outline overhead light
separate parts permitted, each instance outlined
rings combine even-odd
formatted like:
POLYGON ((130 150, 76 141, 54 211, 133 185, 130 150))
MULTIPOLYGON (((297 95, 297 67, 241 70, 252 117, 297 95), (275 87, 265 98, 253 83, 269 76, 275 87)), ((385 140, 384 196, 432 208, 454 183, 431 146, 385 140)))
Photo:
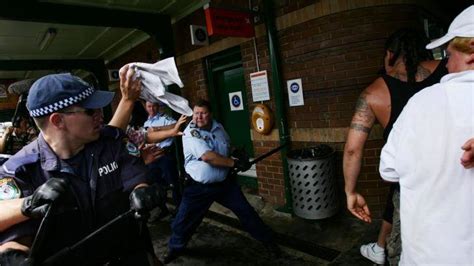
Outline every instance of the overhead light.
POLYGON ((54 39, 57 33, 57 30, 54 28, 48 28, 44 35, 39 44, 39 49, 42 51, 46 50, 50 45, 54 39))

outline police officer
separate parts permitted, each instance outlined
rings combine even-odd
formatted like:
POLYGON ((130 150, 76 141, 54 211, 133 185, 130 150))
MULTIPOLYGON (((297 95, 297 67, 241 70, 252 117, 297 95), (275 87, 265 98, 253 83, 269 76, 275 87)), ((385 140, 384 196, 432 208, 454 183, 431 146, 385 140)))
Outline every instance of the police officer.
POLYGON ((273 243, 273 230, 266 226, 256 212, 248 202, 234 179, 228 177, 230 169, 235 168, 240 171, 247 171, 250 167, 248 161, 233 160, 230 156, 230 140, 222 125, 216 121, 212 119, 210 103, 202 99, 193 107, 193 120, 184 131, 183 142, 183 149, 185 160, 185 169, 190 182, 184 188, 182 201, 172 225, 172 234, 169 241, 168 252, 162 260, 165 264, 170 262, 182 254, 188 242, 199 225, 213 202, 217 202, 233 211, 237 216, 245 229, 256 239, 262 242, 275 255, 279 254, 278 246, 273 243))
MULTIPOLYGON (((172 146, 174 141, 174 137, 168 137, 155 145, 165 151, 164 155, 146 166, 149 168, 149 176, 150 180, 156 180, 160 188, 166 191, 166 187, 170 186, 172 190, 172 196, 176 207, 178 207, 182 198, 178 177, 179 173, 178 172, 175 156, 172 150, 172 146)), ((149 135, 154 131, 168 130, 174 128, 177 122, 176 120, 163 112, 164 104, 160 102, 153 102, 147 101, 145 107, 148 114, 148 119, 144 124, 144 128, 150 132, 149 135)), ((161 219, 170 213, 163 201, 163 206, 160 207, 162 211, 156 219, 161 219)))
MULTIPOLYGON (((17 264, 17 259, 27 255, 23 252, 28 250, 42 217, 47 213, 42 226, 44 238, 37 240, 33 256, 37 263, 49 259, 64 247, 70 247, 103 225, 130 209, 135 212, 136 217, 142 216, 157 204, 158 198, 146 184, 146 168, 140 158, 135 146, 124 143, 123 131, 110 126, 102 127, 102 115, 100 109, 112 101, 113 92, 95 91, 89 84, 70 74, 55 74, 43 77, 33 84, 28 97, 27 106, 30 113, 41 132, 38 139, 29 144, 5 163, 0 171, 0 207, 3 211, 0 215, 0 265, 17 264)), ((102 230, 100 234, 81 245, 77 245, 73 251, 67 251, 53 264, 60 265, 154 265, 159 263, 154 254, 147 228, 131 215, 127 215, 102 230)), ((121 87, 136 88, 140 86, 140 81, 121 76, 121 87)), ((119 106, 133 106, 133 99, 123 97, 119 106)))

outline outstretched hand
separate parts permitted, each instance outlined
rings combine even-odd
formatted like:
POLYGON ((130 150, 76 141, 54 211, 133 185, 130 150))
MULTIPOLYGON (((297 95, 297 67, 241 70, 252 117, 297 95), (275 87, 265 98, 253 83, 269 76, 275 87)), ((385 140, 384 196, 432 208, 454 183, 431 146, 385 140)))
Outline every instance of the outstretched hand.
POLYGON ((350 212, 355 216, 361 220, 368 223, 371 223, 371 216, 369 208, 364 198, 361 194, 355 192, 351 194, 347 194, 347 207, 350 212))
POLYGON ((182 136, 183 134, 184 133, 180 130, 181 126, 182 125, 187 122, 187 118, 189 118, 185 115, 181 115, 177 122, 175 124, 174 129, 173 127, 174 132, 174 136, 182 136))
POLYGON ((141 79, 137 78, 135 70, 130 67, 130 65, 125 65, 125 66, 121 68, 119 73, 120 79, 120 88, 122 96, 122 99, 127 100, 134 102, 139 98, 141 90, 141 79))
POLYGON ((474 165, 474 138, 471 138, 461 147, 464 151, 460 159, 462 165, 467 169, 472 168, 474 165))
POLYGON ((139 148, 141 152, 141 156, 145 164, 148 164, 156 160, 164 155, 165 151, 155 145, 145 145, 143 142, 139 147, 139 148))

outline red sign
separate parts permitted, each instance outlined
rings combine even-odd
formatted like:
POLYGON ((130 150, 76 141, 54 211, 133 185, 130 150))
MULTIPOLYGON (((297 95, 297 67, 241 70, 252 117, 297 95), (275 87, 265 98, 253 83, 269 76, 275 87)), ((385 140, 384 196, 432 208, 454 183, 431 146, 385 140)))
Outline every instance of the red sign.
POLYGON ((208 34, 209 36, 218 35, 224 36, 243 37, 254 37, 255 33, 253 24, 252 23, 252 14, 247 12, 228 10, 208 7, 205 11, 206 21, 208 34))

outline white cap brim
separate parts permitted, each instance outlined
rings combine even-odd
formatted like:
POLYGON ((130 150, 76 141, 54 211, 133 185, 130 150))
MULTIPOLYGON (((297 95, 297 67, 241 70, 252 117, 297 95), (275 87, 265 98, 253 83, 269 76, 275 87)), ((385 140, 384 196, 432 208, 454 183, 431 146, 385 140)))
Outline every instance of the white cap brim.
POLYGON ((448 34, 446 34, 446 35, 432 42, 427 45, 426 44, 426 49, 433 49, 443 45, 444 44, 448 42, 454 38, 456 36, 452 36, 448 34))

